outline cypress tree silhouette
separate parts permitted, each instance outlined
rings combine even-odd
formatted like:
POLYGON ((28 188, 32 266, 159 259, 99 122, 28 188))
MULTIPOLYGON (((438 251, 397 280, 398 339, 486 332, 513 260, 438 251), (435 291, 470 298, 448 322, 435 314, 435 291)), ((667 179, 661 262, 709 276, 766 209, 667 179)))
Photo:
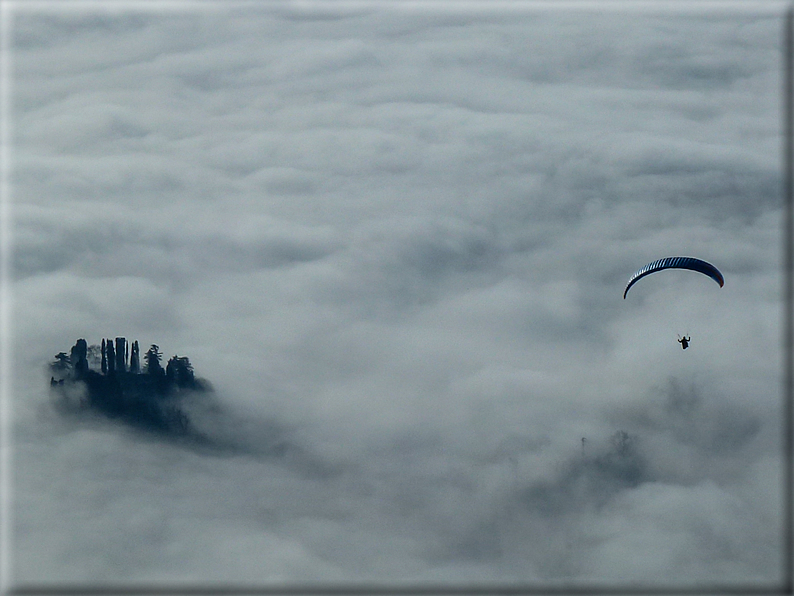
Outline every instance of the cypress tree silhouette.
POLYGON ((113 374, 115 371, 116 357, 115 352, 112 341, 109 338, 106 343, 107 356, 108 374, 113 374))
POLYGON ((136 339, 132 346, 130 361, 130 372, 134 374, 140 374, 140 366, 139 347, 136 339))
POLYGON ((125 349, 126 339, 123 337, 116 337, 115 340, 116 364, 116 370, 122 372, 126 371, 125 360, 125 349))

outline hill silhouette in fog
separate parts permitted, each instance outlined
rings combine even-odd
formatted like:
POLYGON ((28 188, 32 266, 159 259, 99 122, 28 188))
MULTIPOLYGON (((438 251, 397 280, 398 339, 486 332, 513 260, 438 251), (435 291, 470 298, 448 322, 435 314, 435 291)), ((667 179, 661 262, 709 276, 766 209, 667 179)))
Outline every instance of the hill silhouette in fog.
POLYGON ((141 358, 137 340, 130 345, 124 337, 116 337, 115 341, 103 339, 101 345, 88 345, 85 339, 78 339, 68 354, 59 352, 50 366, 50 388, 59 397, 62 404, 79 410, 88 409, 145 429, 173 434, 189 434, 190 420, 183 407, 185 400, 195 398, 196 394, 212 391, 208 381, 196 377, 188 357, 173 356, 163 368, 161 351, 154 343, 141 358))

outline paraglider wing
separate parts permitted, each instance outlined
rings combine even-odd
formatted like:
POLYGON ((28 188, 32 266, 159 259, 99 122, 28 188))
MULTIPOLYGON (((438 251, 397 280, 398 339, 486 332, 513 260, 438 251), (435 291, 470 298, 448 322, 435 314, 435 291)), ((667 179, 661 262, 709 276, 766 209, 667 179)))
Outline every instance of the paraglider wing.
POLYGON ((625 298, 630 288, 640 279, 648 275, 664 269, 687 269, 702 273, 710 277, 722 287, 724 284, 724 280, 723 276, 717 268, 705 261, 692 257, 668 257, 654 261, 636 272, 631 276, 622 296, 625 298))

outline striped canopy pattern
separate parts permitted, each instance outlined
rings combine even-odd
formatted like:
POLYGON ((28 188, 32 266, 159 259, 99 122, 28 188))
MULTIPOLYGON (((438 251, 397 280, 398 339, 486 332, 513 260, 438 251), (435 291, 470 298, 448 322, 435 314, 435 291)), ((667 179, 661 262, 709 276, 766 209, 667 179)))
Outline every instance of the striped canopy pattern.
POLYGON ((652 262, 640 269, 631 276, 622 296, 625 298, 630 288, 641 278, 661 270, 674 268, 677 269, 686 269, 702 273, 710 277, 719 284, 721 288, 724 284, 724 278, 720 271, 713 265, 703 260, 692 257, 668 257, 652 262))

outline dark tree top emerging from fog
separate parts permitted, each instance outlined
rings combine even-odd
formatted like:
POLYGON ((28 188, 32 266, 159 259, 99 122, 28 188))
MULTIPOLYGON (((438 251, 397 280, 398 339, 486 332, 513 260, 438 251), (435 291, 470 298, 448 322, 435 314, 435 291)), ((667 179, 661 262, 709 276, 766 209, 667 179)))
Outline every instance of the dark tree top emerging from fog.
POLYGON ((196 392, 207 392, 211 387, 206 380, 196 378, 189 357, 174 355, 168 362, 164 370, 160 363, 163 355, 154 343, 144 356, 146 364, 144 371, 140 371, 138 341, 133 342, 131 358, 125 337, 116 337, 115 341, 103 339, 101 346, 88 346, 85 339, 78 339, 68 355, 64 352, 58 353, 50 366, 50 387, 59 395, 61 404, 77 410, 92 410, 112 418, 118 418, 128 423, 159 431, 185 433, 189 427, 189 420, 181 405, 184 399, 196 392), (97 352, 101 354, 100 371, 96 368, 97 352))

